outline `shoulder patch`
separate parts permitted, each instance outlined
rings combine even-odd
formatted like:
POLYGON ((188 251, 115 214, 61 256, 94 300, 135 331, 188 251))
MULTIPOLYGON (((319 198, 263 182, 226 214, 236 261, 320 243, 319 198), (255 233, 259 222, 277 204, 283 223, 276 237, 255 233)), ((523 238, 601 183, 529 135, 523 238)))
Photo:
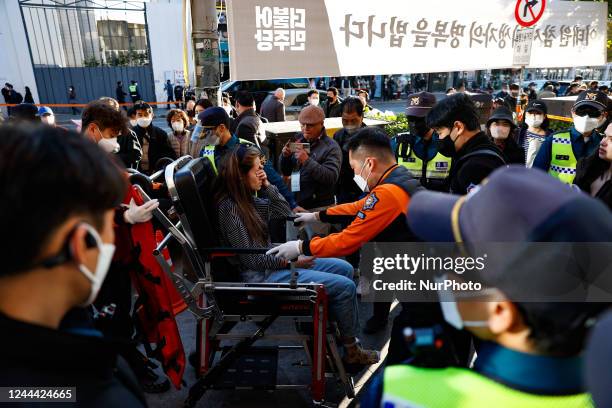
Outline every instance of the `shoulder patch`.
POLYGON ((364 211, 373 210, 378 202, 379 202, 379 200, 376 195, 377 194, 373 192, 367 197, 362 209, 362 211, 364 211))
POLYGON ((359 211, 357 214, 357 217, 361 219, 365 219, 366 217, 366 216, 363 212, 359 211))

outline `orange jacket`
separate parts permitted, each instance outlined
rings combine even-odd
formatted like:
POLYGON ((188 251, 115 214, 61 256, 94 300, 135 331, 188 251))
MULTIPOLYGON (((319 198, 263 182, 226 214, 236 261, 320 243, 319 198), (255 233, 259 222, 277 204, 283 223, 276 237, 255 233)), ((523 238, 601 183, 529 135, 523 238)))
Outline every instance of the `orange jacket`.
POLYGON ((335 206, 319 213, 322 222, 334 222, 334 218, 345 217, 354 217, 352 223, 342 231, 323 238, 317 237, 303 242, 302 249, 304 254, 320 257, 334 257, 345 256, 355 252, 364 244, 368 242, 409 242, 415 239, 407 224, 406 216, 411 195, 420 188, 419 182, 413 178, 405 167, 395 165, 386 172, 378 183, 368 195, 359 201, 335 206))

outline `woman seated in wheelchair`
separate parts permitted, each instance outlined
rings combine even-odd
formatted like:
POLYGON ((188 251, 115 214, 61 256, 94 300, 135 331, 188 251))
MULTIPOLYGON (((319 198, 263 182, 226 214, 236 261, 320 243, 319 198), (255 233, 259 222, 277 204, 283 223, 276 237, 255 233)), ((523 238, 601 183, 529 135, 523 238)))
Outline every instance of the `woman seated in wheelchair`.
MULTIPOLYGON (((258 149, 240 144, 221 169, 216 190, 215 200, 218 210, 218 226, 222 245, 247 248, 269 248, 271 243, 268 231, 268 223, 274 219, 284 220, 292 214, 290 207, 276 187, 268 182, 263 166, 263 157, 258 149)), ((352 266, 343 260, 331 258, 316 259, 312 257, 300 256, 297 261, 293 262, 298 272, 298 283, 319 283, 324 285, 328 295, 331 317, 337 322, 346 352, 344 361, 349 364, 359 364, 364 365, 376 363, 380 357, 376 351, 362 349, 356 337, 359 330, 358 307, 352 266)), ((239 260, 242 279, 246 282, 286 283, 290 281, 291 275, 288 262, 284 259, 262 254, 240 254, 239 260)))

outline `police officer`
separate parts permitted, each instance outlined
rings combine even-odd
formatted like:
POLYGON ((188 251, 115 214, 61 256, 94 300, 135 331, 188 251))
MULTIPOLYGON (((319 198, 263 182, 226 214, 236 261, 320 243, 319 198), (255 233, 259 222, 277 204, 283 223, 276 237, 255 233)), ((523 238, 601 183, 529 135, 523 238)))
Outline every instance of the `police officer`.
POLYGON ((392 144, 398 164, 404 166, 412 173, 414 177, 420 180, 422 186, 429 190, 442 191, 447 191, 445 180, 449 174, 451 166, 451 158, 443 155, 438 150, 438 136, 433 129, 427 127, 425 117, 436 103, 436 96, 427 92, 422 92, 409 95, 406 112, 409 128, 409 132, 399 134, 393 139, 392 144))
POLYGON ((607 121, 608 96, 600 91, 592 91, 588 90, 580 93, 572 109, 572 117, 574 122, 571 128, 557 132, 548 137, 543 143, 534 161, 533 166, 548 172, 552 176, 567 184, 572 184, 576 174, 576 165, 579 160, 590 155, 598 146, 603 137, 595 130, 607 121))
POLYGON ((137 101, 141 100, 141 95, 140 95, 137 82, 135 80, 131 80, 128 89, 130 97, 131 97, 132 103, 136 103, 137 101))
MULTIPOLYGON (((575 266, 561 273, 558 268, 550 267, 551 259, 561 256, 562 246, 556 252, 551 245, 551 250, 528 250, 509 258, 519 262, 501 260, 503 265, 483 271, 482 280, 487 289, 485 298, 476 293, 442 291, 442 309, 446 322, 456 328, 467 330, 479 338, 477 358, 472 369, 456 367, 425 368, 407 364, 388 366, 382 376, 376 378, 362 400, 361 407, 471 407, 590 407, 591 403, 583 382, 583 345, 593 321, 608 307, 607 303, 536 302, 545 296, 550 300, 551 281, 558 287, 578 287, 576 277, 585 266, 579 258, 566 263, 575 266), (527 291, 534 302, 524 296, 527 291), (508 268, 513 278, 507 278, 508 268), (507 272, 492 273, 493 269, 507 272)), ((463 197, 424 191, 415 194, 408 210, 409 227, 423 240, 472 243, 490 241, 523 242, 527 241, 564 242, 570 237, 577 242, 605 242, 612 234, 612 219, 606 206, 553 180, 541 172, 517 166, 495 170, 487 183, 467 200, 463 197), (520 205, 526 200, 539 204, 535 207, 520 205)), ((460 275, 453 274, 446 278, 461 281, 460 275)))
POLYGON ((470 97, 463 93, 457 93, 436 104, 427 115, 426 125, 437 133, 439 138, 438 152, 453 159, 450 172, 446 182, 448 191, 455 194, 466 194, 477 185, 495 169, 505 164, 503 157, 501 152, 480 128, 479 117, 476 106, 470 97))

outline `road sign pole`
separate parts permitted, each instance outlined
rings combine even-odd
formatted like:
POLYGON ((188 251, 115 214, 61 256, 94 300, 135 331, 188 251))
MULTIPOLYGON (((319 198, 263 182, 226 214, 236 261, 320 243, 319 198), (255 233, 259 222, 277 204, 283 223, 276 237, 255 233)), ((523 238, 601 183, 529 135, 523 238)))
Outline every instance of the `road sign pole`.
POLYGON ((523 77, 524 73, 525 65, 522 65, 520 69, 519 78, 519 90, 517 98, 516 110, 517 116, 517 122, 519 118, 521 111, 521 93, 523 89, 523 77))
POLYGON ((517 0, 515 8, 515 19, 523 28, 519 30, 513 42, 514 50, 513 65, 520 67, 519 82, 519 90, 516 105, 516 109, 517 121, 521 116, 521 94, 523 87, 523 77, 525 70, 525 66, 530 65, 531 49, 533 38, 533 27, 541 18, 544 13, 546 5, 546 0, 517 0), (535 13, 533 7, 538 5, 540 3, 539 12, 535 13), (532 19, 528 20, 527 11, 529 11, 532 19))

